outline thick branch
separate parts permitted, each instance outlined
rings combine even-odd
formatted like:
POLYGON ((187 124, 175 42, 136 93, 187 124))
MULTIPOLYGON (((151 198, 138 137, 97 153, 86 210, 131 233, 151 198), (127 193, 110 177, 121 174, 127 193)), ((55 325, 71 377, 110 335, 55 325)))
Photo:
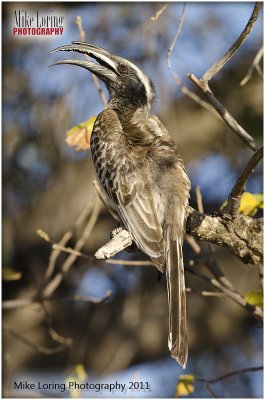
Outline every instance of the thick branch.
MULTIPOLYGON (((228 220, 220 216, 213 216, 200 213, 189 206, 187 224, 187 232, 197 239, 206 241, 226 247, 242 260, 246 263, 258 264, 262 262, 263 258, 263 219, 253 219, 240 214, 234 220, 228 220)), ((132 238, 130 233, 123 229, 116 235, 110 241, 97 251, 95 255, 98 259, 108 258, 113 256, 132 244, 132 238)))
POLYGON ((197 239, 206 241, 226 247, 242 260, 243 262, 257 264, 263 261, 263 218, 255 219, 239 214, 234 220, 228 220, 220 216, 212 216, 200 213, 190 207, 187 222, 187 232, 189 233, 197 239))

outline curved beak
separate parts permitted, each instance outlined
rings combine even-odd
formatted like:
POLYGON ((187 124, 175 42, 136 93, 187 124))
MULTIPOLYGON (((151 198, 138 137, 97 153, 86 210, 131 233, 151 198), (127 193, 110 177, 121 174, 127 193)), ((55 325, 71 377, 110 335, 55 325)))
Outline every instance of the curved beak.
POLYGON ((58 61, 50 65, 51 66, 59 65, 64 64, 76 65, 86 69, 93 73, 100 79, 104 81, 108 80, 116 82, 118 75, 117 68, 117 64, 114 60, 112 55, 106 50, 100 47, 90 44, 83 42, 74 41, 71 45, 67 45, 59 47, 55 49, 50 52, 51 53, 62 51, 72 51, 84 54, 96 60, 98 63, 90 62, 92 61, 70 59, 58 61))

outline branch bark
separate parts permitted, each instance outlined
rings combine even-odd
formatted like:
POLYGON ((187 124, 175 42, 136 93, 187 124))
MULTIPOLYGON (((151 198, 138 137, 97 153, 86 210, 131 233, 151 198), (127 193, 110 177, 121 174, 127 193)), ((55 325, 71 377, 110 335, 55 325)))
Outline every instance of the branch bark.
MULTIPOLYGON (((254 219, 240 214, 235 219, 231 220, 225 218, 221 216, 213 216, 200 213, 191 207, 188 208, 187 228, 187 232, 197 239, 220 245, 226 247, 234 254, 240 258, 244 263, 258 264, 263 262, 263 219, 254 219)), ((113 256, 132 244, 133 238, 127 230, 123 229, 117 234, 111 240, 97 251, 95 255, 98 259, 108 258, 113 256)))
POLYGON ((232 220, 224 218, 223 216, 213 216, 200 213, 190 207, 189 206, 187 224, 187 232, 197 239, 206 241, 226 247, 237 256, 245 263, 258 264, 263 261, 263 218, 255 219, 239 214, 236 218, 232 220))

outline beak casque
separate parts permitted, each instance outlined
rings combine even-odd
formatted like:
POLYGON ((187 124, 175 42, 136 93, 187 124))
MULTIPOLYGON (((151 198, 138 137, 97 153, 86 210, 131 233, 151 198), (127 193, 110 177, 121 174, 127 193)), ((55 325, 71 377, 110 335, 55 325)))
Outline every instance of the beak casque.
POLYGON ((72 51, 84 54, 96 60, 99 63, 97 64, 90 61, 80 60, 71 59, 58 61, 50 65, 51 66, 59 65, 64 64, 76 65, 86 69, 93 73, 101 79, 107 79, 112 81, 116 81, 118 74, 116 71, 116 62, 112 59, 112 55, 106 50, 97 46, 81 42, 74 41, 71 45, 60 46, 49 53, 53 53, 61 51, 72 51))

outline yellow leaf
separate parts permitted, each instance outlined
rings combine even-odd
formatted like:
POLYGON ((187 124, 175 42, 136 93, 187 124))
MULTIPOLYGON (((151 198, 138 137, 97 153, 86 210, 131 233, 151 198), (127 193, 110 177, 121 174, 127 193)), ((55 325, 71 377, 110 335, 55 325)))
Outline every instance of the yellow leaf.
POLYGON ((262 307, 263 305, 263 294, 261 290, 251 290, 253 291, 249 291, 244 297, 248 304, 250 304, 254 306, 257 306, 262 307))
MULTIPOLYGON (((88 376, 86 372, 85 368, 83 364, 79 363, 80 364, 77 364, 70 370, 69 375, 66 380, 67 385, 69 388, 69 384, 72 382, 75 382, 80 384, 83 383, 87 380, 88 376)), ((70 389, 70 394, 72 398, 80 398, 81 396, 81 391, 73 388, 74 389, 70 389)))
POLYGON ((244 192, 242 196, 240 201, 239 212, 244 215, 249 216, 253 216, 257 213, 258 209, 259 208, 263 208, 263 194, 252 194, 248 192, 244 192))
POLYGON ((66 143, 67 143, 69 147, 75 147, 77 151, 86 150, 90 148, 90 139, 95 121, 97 116, 93 116, 87 120, 75 126, 66 132, 66 143))
POLYGON ((85 368, 83 364, 80 363, 76 365, 75 364, 74 371, 77 377, 80 382, 85 382, 88 376, 86 372, 85 368))
POLYGON ((195 376, 193 375, 180 375, 179 378, 176 388, 176 397, 187 396, 194 392, 194 386, 193 384, 195 380, 195 376))
POLYGON ((16 281, 21 279, 22 275, 22 273, 13 269, 14 268, 8 267, 4 267, 2 273, 2 277, 4 281, 16 281))
MULTIPOLYGON (((257 212, 259 207, 263 209, 263 193, 253 194, 248 192, 244 192, 240 199, 239 212, 240 213, 244 215, 253 217, 257 212)), ((222 210, 227 204, 227 200, 221 205, 220 210, 222 210)))

